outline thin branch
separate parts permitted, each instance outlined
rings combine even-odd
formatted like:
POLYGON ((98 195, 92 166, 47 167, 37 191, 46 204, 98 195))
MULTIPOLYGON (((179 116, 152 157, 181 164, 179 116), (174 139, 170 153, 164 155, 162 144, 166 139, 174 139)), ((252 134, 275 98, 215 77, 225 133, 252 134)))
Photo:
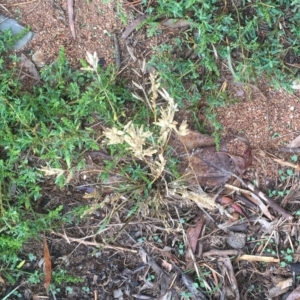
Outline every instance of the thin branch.
POLYGON ((81 239, 66 237, 66 235, 61 234, 54 231, 50 231, 52 232, 50 233, 63 238, 69 243, 71 242, 75 242, 89 246, 101 247, 109 249, 113 249, 119 251, 125 251, 137 254, 139 252, 136 250, 131 249, 118 246, 108 245, 109 244, 99 243, 95 242, 85 241, 81 239))

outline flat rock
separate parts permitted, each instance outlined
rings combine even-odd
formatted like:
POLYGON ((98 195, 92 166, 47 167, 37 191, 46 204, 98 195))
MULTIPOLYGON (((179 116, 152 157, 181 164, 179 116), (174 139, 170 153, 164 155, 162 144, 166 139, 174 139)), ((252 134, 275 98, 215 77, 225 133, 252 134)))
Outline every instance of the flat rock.
POLYGON ((242 233, 229 232, 229 235, 226 240, 228 245, 232 247, 234 249, 240 249, 244 247, 246 242, 246 235, 242 233))
MULTIPOLYGON (((0 30, 3 31, 10 29, 13 35, 15 35, 20 33, 26 28, 22 26, 18 23, 18 22, 13 19, 5 17, 4 15, 0 15, 0 30)), ((17 50, 21 48, 27 44, 34 36, 35 35, 33 32, 29 31, 20 39, 14 44, 12 48, 15 50, 17 50)))

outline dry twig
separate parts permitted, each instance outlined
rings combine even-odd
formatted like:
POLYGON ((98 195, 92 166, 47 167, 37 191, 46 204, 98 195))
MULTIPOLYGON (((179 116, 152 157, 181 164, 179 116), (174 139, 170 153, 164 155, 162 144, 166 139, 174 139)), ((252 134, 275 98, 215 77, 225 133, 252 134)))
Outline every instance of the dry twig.
POLYGON ((276 263, 280 262, 280 260, 276 258, 267 256, 248 255, 243 255, 237 258, 238 261, 243 260, 251 261, 266 262, 271 262, 276 263))
POLYGON ((237 256, 241 255, 244 253, 240 250, 233 249, 227 250, 218 250, 214 249, 216 250, 211 250, 206 252, 202 254, 203 257, 214 256, 233 256, 231 255, 237 256))
POLYGON ((15 6, 24 5, 38 1, 41 1, 39 0, 30 0, 32 1, 23 2, 12 4, 8 4, 6 5, 10 7, 15 6))
POLYGON ((86 245, 87 246, 93 246, 105 248, 109 249, 113 249, 119 251, 125 251, 137 254, 139 252, 136 250, 131 249, 123 247, 110 245, 102 243, 93 242, 87 241, 83 241, 85 240, 70 237, 66 237, 66 235, 61 234, 54 231, 51 231, 51 233, 57 236, 64 238, 68 243, 75 242, 86 245))
MULTIPOLYGON (((250 183, 246 182, 245 184, 251 191, 246 190, 238 188, 234 186, 227 184, 224 185, 225 187, 233 190, 238 191, 244 194, 249 195, 254 198, 257 199, 257 198, 262 199, 265 203, 271 207, 285 218, 289 220, 290 220, 294 217, 280 206, 273 200, 260 191, 250 183)), ((264 214, 265 214, 271 219, 269 214, 265 211, 264 210, 264 214)), ((262 209, 260 205, 256 203, 258 206, 262 209)))
POLYGON ((68 12, 69 24, 73 39, 75 40, 76 38, 75 28, 74 21, 74 0, 68 0, 68 12))

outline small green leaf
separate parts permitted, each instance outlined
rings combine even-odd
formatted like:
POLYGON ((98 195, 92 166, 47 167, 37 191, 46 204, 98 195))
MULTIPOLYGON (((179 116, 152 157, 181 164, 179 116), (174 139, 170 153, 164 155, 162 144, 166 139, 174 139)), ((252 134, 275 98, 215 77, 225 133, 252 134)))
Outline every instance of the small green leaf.
POLYGON ((293 156, 292 154, 291 161, 293 162, 297 162, 298 160, 298 156, 294 154, 293 156))
POLYGON ((287 262, 282 261, 280 262, 280 266, 284 268, 284 266, 285 268, 287 264, 285 263, 287 262))

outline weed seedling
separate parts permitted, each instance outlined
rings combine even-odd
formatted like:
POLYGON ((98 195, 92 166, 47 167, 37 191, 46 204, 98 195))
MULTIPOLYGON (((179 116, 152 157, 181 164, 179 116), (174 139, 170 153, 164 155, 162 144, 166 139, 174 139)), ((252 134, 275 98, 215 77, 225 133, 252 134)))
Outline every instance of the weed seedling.
POLYGON ((295 154, 291 156, 291 161, 295 163, 298 161, 298 156, 295 154))
POLYGON ((281 261, 280 263, 281 267, 286 267, 288 261, 288 263, 289 263, 293 262, 293 258, 292 254, 295 252, 291 249, 289 248, 285 250, 281 250, 280 252, 283 257, 284 261, 281 261))

